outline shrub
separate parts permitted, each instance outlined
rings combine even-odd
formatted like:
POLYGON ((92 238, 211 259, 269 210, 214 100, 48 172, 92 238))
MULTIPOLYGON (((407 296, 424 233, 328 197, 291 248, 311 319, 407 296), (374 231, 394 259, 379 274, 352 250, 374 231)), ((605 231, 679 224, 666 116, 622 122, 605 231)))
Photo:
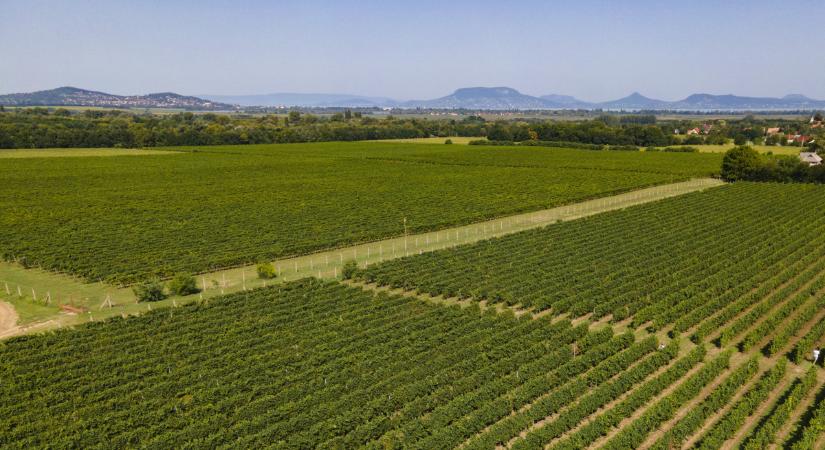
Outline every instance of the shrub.
POLYGON ((277 273, 273 264, 268 262, 264 262, 257 265, 256 271, 259 278, 264 279, 273 279, 277 277, 277 273))
POLYGON ((166 297, 163 284, 157 280, 151 280, 137 285, 133 287, 133 291, 139 302, 159 301, 165 299, 166 297))
POLYGON ((721 174, 723 179, 730 181, 744 180, 750 178, 756 172, 760 165, 760 159, 759 155, 753 148, 746 146, 738 146, 727 151, 723 159, 721 174))
POLYGON ((344 280, 352 279, 358 271, 358 267, 356 261, 352 260, 348 260, 343 266, 342 271, 342 275, 344 280))
POLYGON ((191 275, 187 274, 178 274, 169 282, 168 287, 171 294, 183 296, 200 292, 197 286, 195 278, 191 275))
POLYGON ((453 144, 453 141, 450 139, 446 139, 444 143, 445 144, 453 144))

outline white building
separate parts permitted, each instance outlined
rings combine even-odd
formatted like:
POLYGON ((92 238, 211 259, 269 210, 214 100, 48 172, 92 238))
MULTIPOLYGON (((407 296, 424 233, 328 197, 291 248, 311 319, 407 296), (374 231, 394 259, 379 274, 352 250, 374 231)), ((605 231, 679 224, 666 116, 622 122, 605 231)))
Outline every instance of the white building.
POLYGON ((823 158, 819 156, 816 152, 800 152, 799 157, 801 161, 806 163, 810 166, 816 166, 822 164, 823 158))

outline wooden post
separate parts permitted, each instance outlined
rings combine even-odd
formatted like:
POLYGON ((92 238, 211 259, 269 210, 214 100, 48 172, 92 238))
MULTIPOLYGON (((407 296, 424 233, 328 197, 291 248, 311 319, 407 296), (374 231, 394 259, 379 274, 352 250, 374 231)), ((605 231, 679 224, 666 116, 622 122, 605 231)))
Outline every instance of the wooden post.
POLYGON ((33 300, 36 301, 37 299, 37 298, 34 288, 31 288, 33 300))
POLYGON ((207 288, 205 281, 205 277, 203 275, 202 278, 202 291, 205 291, 207 288))
POLYGON ((4 282, 6 294, 9 295, 11 295, 8 284, 6 283, 8 282, 4 282))
POLYGON ((17 289, 19 298, 20 297, 22 297, 22 292, 20 287, 18 284, 17 289))
POLYGON ((242 270, 242 288, 245 292, 247 289, 246 290, 245 277, 245 270, 246 269, 242 270))

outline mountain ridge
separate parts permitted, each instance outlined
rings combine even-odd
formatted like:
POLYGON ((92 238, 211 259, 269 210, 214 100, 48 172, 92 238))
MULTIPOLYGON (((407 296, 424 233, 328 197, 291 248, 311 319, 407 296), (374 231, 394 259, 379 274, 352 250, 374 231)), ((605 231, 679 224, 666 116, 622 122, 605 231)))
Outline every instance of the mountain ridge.
POLYGON ((234 109, 233 105, 206 100, 192 96, 186 96, 170 92, 163 92, 140 95, 123 96, 68 86, 58 87, 58 88, 27 93, 16 93, 0 95, 0 105, 5 106, 76 106, 122 108, 155 108, 197 110, 221 110, 234 109))
POLYGON ((788 94, 782 97, 752 97, 723 94, 696 93, 679 100, 669 101, 647 97, 636 91, 623 98, 602 102, 588 102, 568 95, 554 94, 539 96, 528 95, 506 86, 461 88, 446 96, 428 100, 397 101, 391 98, 348 94, 299 93, 279 93, 256 95, 215 95, 185 96, 170 92, 131 96, 123 96, 65 86, 56 89, 26 93, 0 95, 0 106, 86 106, 154 108, 178 108, 190 110, 229 110, 238 107, 339 107, 364 108, 443 109, 494 110, 554 110, 577 109, 591 110, 664 111, 768 111, 825 109, 825 101, 813 99, 798 93, 788 94))

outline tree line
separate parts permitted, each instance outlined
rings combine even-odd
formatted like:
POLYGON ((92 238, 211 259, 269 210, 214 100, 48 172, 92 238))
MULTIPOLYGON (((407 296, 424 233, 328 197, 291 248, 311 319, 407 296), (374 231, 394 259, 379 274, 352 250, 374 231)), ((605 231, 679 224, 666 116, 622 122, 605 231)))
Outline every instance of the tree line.
POLYGON ((602 146, 664 147, 676 145, 725 144, 732 140, 738 145, 749 143, 787 144, 786 136, 800 133, 822 140, 824 127, 815 129, 806 121, 786 119, 764 119, 751 116, 736 120, 657 120, 655 115, 639 114, 621 116, 605 114, 590 120, 563 121, 532 118, 492 121, 471 114, 460 119, 400 118, 389 115, 380 118, 357 111, 338 111, 330 115, 318 115, 296 111, 285 114, 254 115, 250 114, 182 113, 142 113, 119 110, 95 110, 73 111, 63 108, 34 108, 0 110, 0 148, 101 147, 122 147, 133 148, 163 146, 257 144, 390 139, 461 136, 486 138, 501 143, 560 142, 602 146), (767 134, 769 127, 781 127, 782 133, 767 134), (687 130, 702 128, 701 134, 686 135, 687 130))
POLYGON ((795 156, 775 155, 762 155, 749 146, 738 146, 727 151, 723 159, 721 174, 722 178, 729 181, 760 181, 783 182, 825 183, 825 165, 817 165, 811 166, 795 156))
POLYGON ((181 113, 171 114, 138 114, 114 110, 110 111, 90 110, 78 113, 62 109, 51 111, 44 108, 0 112, 0 148, 108 147, 134 148, 163 146, 255 144, 414 138, 434 136, 472 136, 483 137, 486 133, 484 121, 471 117, 461 120, 447 120, 405 119, 389 116, 381 119, 347 112, 324 117, 292 111, 287 115, 271 115, 261 116, 181 113))

